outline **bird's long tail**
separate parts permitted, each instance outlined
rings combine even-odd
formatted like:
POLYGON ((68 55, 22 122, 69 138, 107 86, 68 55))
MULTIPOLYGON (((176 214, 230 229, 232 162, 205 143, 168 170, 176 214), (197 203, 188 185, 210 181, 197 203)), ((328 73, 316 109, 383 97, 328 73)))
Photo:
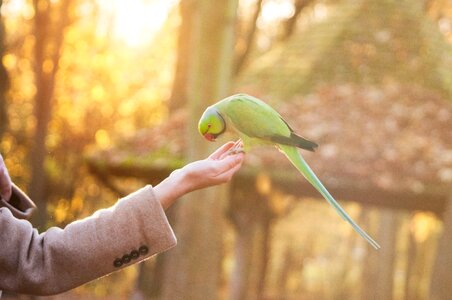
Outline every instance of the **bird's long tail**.
POLYGON ((295 147, 283 145, 279 145, 279 147, 292 163, 302 174, 322 195, 328 202, 344 220, 351 224, 355 231, 358 233, 366 240, 376 249, 380 248, 379 244, 372 239, 365 231, 358 226, 339 204, 331 195, 328 191, 323 185, 315 174, 309 166, 295 147))

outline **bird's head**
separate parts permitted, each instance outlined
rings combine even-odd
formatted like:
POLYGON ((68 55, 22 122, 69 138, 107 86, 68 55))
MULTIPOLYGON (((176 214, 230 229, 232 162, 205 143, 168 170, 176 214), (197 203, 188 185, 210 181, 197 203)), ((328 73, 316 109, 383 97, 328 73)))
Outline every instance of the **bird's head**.
POLYGON ((224 118, 220 114, 214 107, 210 106, 206 110, 201 117, 198 124, 198 129, 201 135, 209 141, 214 141, 220 135, 225 132, 226 128, 226 124, 224 118))

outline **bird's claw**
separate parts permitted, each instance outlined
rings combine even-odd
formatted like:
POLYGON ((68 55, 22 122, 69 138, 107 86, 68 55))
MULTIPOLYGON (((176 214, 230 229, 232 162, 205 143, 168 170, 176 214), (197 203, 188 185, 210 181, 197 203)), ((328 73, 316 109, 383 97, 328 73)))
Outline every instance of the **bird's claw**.
POLYGON ((235 155, 240 153, 244 153, 246 152, 242 149, 244 148, 239 148, 235 149, 232 149, 228 151, 228 155, 235 155))
POLYGON ((241 153, 245 153, 243 146, 243 143, 241 139, 238 139, 227 153, 229 154, 227 155, 235 155, 241 153))

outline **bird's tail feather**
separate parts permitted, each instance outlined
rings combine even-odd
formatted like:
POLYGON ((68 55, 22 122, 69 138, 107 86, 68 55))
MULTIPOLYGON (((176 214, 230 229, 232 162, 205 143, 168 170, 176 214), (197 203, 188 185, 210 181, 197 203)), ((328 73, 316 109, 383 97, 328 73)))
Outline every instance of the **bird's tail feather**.
POLYGON ((288 158, 291 162, 302 174, 322 195, 328 202, 344 220, 351 224, 355 231, 358 233, 366 240, 376 249, 380 248, 379 244, 372 239, 365 231, 358 226, 339 204, 331 195, 328 191, 323 185, 315 174, 303 158, 295 147, 288 146, 284 145, 279 145, 280 148, 288 158))

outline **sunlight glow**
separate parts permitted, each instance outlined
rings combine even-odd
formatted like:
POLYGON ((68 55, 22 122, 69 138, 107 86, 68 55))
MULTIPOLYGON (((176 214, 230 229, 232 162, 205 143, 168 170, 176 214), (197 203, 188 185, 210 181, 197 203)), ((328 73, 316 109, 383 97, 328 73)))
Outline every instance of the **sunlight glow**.
POLYGON ((284 0, 286 1, 276 1, 264 2, 262 9, 261 16, 261 17, 265 22, 269 22, 277 20, 290 18, 294 13, 294 9, 292 1, 288 1, 284 0))
POLYGON ((26 0, 10 0, 8 1, 2 1, 4 2, 2 6, 1 7, 1 13, 4 18, 7 16, 10 17, 15 17, 20 16, 24 18, 25 20, 29 20, 33 18, 34 17, 34 13, 32 5, 28 5, 26 0))
POLYGON ((101 10, 105 13, 106 17, 100 25, 107 26, 112 26, 112 33, 117 38, 124 41, 128 45, 134 47, 139 46, 152 40, 154 36, 163 25, 171 9, 177 4, 177 0, 131 0, 127 1, 121 0, 98 0, 101 10))

